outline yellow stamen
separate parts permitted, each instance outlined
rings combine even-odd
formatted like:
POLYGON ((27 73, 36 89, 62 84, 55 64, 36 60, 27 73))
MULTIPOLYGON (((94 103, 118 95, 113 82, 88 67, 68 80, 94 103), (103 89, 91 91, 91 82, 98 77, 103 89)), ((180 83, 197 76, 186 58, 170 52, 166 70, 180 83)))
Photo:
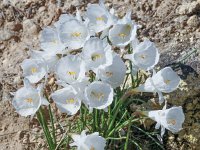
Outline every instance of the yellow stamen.
POLYGON ((74 78, 76 78, 76 72, 72 71, 68 71, 67 74, 68 74, 74 78))
POLYGON ((57 44, 58 41, 54 39, 51 41, 53 44, 57 44))
POLYGON ((93 54, 91 58, 93 61, 97 61, 96 60, 101 58, 103 56, 100 54, 93 54))
POLYGON ((31 103, 33 102, 32 98, 28 98, 24 100, 26 101, 24 102, 31 103))
POLYGON ((36 73, 37 72, 37 68, 33 67, 32 66, 31 71, 32 73, 36 73))
POLYGON ((125 33, 119 33, 118 36, 123 39, 127 36, 125 33))
POLYGON ((81 33, 79 32, 75 32, 71 33, 71 36, 74 37, 80 37, 81 35, 81 33))
POLYGON ((171 119, 167 121, 167 124, 175 125, 176 124, 176 120, 172 119, 171 119))
POLYGON ((66 102, 68 104, 72 104, 76 102, 76 100, 72 98, 71 99, 67 99, 66 102))
POLYGON ((104 18, 102 17, 96 17, 96 20, 99 21, 104 21, 104 18))
POLYGON ((139 58, 145 59, 146 57, 147 56, 143 54, 139 56, 141 57, 139 58))
POLYGON ((91 150, 95 150, 95 149, 92 145, 90 149, 91 150))
POLYGON ((167 80, 169 79, 163 81, 168 85, 169 83, 170 85, 171 80, 167 80))
POLYGON ((105 72, 106 76, 110 77, 114 74, 111 72, 106 72, 106 74, 105 72))
POLYGON ((99 100, 99 101, 104 98, 104 94, 102 93, 97 93, 93 91, 91 92, 91 96, 93 96, 99 100))

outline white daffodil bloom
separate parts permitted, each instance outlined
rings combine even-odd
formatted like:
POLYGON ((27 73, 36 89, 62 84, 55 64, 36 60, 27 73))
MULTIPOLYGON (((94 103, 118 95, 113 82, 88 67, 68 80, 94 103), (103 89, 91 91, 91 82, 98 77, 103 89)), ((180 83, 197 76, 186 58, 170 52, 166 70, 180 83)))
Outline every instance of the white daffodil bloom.
POLYGON ((127 14, 120 20, 115 24, 113 26, 109 31, 109 39, 112 43, 115 46, 124 47, 130 43, 136 36, 137 27, 138 27, 135 23, 135 22, 131 20, 131 12, 127 12, 127 14))
POLYGON ((161 136, 163 136, 166 128, 167 129, 169 130, 173 133, 176 133, 180 131, 182 129, 182 125, 185 119, 185 117, 181 106, 177 107, 173 107, 169 109, 160 110, 150 111, 148 113, 148 117, 149 117, 155 121, 157 122, 156 127, 156 129, 159 129, 161 125, 161 136))
POLYGON ((59 26, 59 36, 62 43, 71 50, 72 49, 78 49, 82 47, 83 47, 84 43, 89 39, 89 32, 85 24, 84 23, 76 19, 71 19, 63 23, 59 26))
POLYGON ((132 62, 133 66, 139 68, 137 69, 142 69, 146 71, 153 69, 156 64, 157 64, 159 60, 159 56, 160 56, 158 52, 157 48, 156 48, 154 43, 148 40, 146 40, 136 45, 135 42, 133 45, 132 43, 133 50, 133 54, 124 55, 126 56, 123 58, 130 59, 132 62))
POLYGON ((55 69, 55 67, 59 59, 59 58, 56 54, 50 53, 49 53, 46 51, 31 50, 30 53, 31 58, 34 59, 43 59, 45 62, 47 66, 48 73, 51 72, 53 72, 55 69))
POLYGON ((86 131, 84 131, 86 130, 82 131, 81 135, 72 135, 72 139, 75 141, 69 145, 72 146, 77 146, 77 150, 104 150, 106 145, 106 141, 103 137, 99 136, 99 133, 97 132, 87 135, 86 136, 86 131))
POLYGON ((58 30, 57 32, 56 28, 47 27, 43 29, 40 34, 40 43, 41 47, 43 50, 49 52, 47 53, 58 54, 62 53, 62 52, 65 48, 65 47, 61 42, 58 35, 58 30))
POLYGON ((162 103, 163 103, 164 99, 161 92, 165 93, 169 93, 175 90, 176 90, 179 85, 180 81, 180 77, 178 76, 176 72, 173 71, 171 67, 166 67, 155 73, 154 73, 152 77, 149 77, 143 85, 141 85, 137 88, 134 90, 141 92, 157 92, 159 96, 159 102, 162 103))
POLYGON ((96 33, 100 32, 108 28, 112 25, 114 24, 115 19, 111 13, 107 10, 104 4, 104 0, 99 0, 99 4, 88 4, 86 15, 86 16, 88 20, 88 26, 89 30, 94 31, 96 33))
POLYGON ((101 79, 104 82, 108 83, 114 88, 118 87, 123 83, 125 75, 126 75, 126 66, 125 64, 119 55, 115 54, 114 59, 113 57, 113 61, 111 65, 105 66, 100 67, 97 73, 97 78, 101 79))
POLYGON ((59 110, 63 113, 67 113, 69 115, 73 115, 77 113, 81 106, 81 101, 77 94, 77 93, 73 87, 69 85, 64 88, 59 90, 58 90, 51 94, 52 99, 53 99, 57 106, 59 110))
POLYGON ((59 60, 57 66, 56 64, 56 68, 55 72, 58 79, 63 81, 69 84, 71 84, 75 82, 80 81, 85 78, 85 65, 83 61, 82 60, 79 55, 67 55, 59 60))
POLYGON ((113 88, 108 84, 103 82, 97 81, 92 82, 89 86, 85 88, 85 93, 86 101, 90 111, 94 110, 93 109, 93 108, 100 109, 106 109, 112 103, 113 99, 113 88))
POLYGON ((38 82, 47 75, 47 66, 45 61, 41 59, 26 59, 22 62, 21 66, 23 70, 23 76, 28 79, 30 83, 36 83, 38 82))
POLYGON ((33 116, 37 111, 41 105, 47 105, 49 104, 47 100, 42 96, 42 87, 40 86, 36 89, 32 87, 30 83, 26 80, 24 80, 24 87, 21 88, 16 92, 13 100, 12 103, 15 108, 17 112, 18 113, 22 116, 29 116, 29 115, 33 116))
POLYGON ((97 70, 101 65, 110 64, 111 64, 113 59, 112 56, 111 46, 109 44, 98 38, 90 38, 85 44, 82 51, 82 56, 84 61, 85 61, 87 68, 91 69, 96 72, 95 70, 97 70))

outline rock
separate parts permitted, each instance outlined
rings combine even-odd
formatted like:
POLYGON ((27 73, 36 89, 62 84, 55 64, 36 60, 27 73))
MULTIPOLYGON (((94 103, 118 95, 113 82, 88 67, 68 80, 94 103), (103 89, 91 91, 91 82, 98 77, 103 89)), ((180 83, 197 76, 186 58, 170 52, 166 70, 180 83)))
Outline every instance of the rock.
POLYGON ((198 27, 200 23, 200 20, 197 15, 194 15, 190 17, 187 22, 187 25, 193 28, 194 27, 198 27))
POLYGON ((190 15, 198 11, 199 9, 200 11, 200 2, 198 1, 194 1, 191 3, 187 3, 183 4, 176 9, 176 13, 180 14, 181 15, 187 15, 185 14, 190 15))
POLYGON ((31 34, 35 35, 38 34, 39 30, 37 25, 30 19, 25 19, 27 20, 23 21, 23 32, 26 34, 31 34))
POLYGON ((0 41, 5 41, 10 39, 14 36, 14 32, 13 32, 9 30, 3 29, 4 30, 0 30, 0 41))

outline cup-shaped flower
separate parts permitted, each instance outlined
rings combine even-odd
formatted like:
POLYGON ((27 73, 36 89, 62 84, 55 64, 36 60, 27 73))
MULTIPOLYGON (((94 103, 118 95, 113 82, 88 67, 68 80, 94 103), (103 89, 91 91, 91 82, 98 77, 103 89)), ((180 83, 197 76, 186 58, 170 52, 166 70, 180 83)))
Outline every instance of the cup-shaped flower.
POLYGON ((105 66, 100 67, 97 73, 97 78, 101 79, 104 82, 109 83, 112 87, 113 88, 119 87, 123 82, 124 80, 124 78, 126 74, 126 66, 125 64, 119 55, 115 54, 114 53, 113 60, 113 61, 111 65, 105 66))
POLYGON ((94 31, 96 33, 100 32, 108 28, 112 25, 114 24, 114 22, 115 18, 113 16, 106 8, 104 4, 104 0, 99 0, 99 4, 88 4, 86 15, 89 22, 88 21, 88 26, 89 30, 94 31))
POLYGON ((82 131, 81 135, 75 135, 77 134, 72 135, 72 139, 75 141, 69 145, 72 146, 77 146, 77 150, 104 150, 106 145, 106 141, 103 137, 99 136, 99 133, 97 132, 91 133, 93 134, 86 135, 86 131, 84 131, 86 130, 82 131))
POLYGON ((29 82, 25 80, 24 83, 25 83, 24 87, 21 88, 16 91, 18 92, 16 92, 13 100, 12 103, 15 108, 17 113, 18 113, 22 116, 29 116, 29 115, 33 116, 37 111, 42 104, 44 105, 48 105, 49 104, 47 100, 43 97, 42 92, 42 88, 40 85, 37 89, 33 88, 29 82))
POLYGON ((72 115, 76 114, 79 109, 80 109, 81 105, 81 101, 79 97, 76 95, 78 95, 74 88, 71 86, 69 85, 64 88, 59 90, 58 90, 51 94, 52 99, 53 99, 57 106, 59 110, 63 113, 67 113, 68 115, 72 115))
POLYGON ((125 55, 125 58, 130 59, 132 62, 133 66, 135 66, 139 69, 142 69, 146 71, 153 69, 156 64, 158 63, 159 59, 159 54, 157 48, 156 48, 154 43, 148 40, 144 40, 144 41, 135 46, 134 44, 133 49, 133 54, 125 55))
POLYGON ((100 109, 105 109, 112 103, 113 99, 113 89, 109 84, 99 81, 93 81, 87 88, 86 86, 85 93, 86 101, 90 111, 92 111, 93 108, 100 109))
POLYGON ((46 62, 42 59, 26 59, 22 62, 21 66, 23 70, 23 76, 28 79, 30 83, 36 83, 38 82, 47 75, 47 67, 46 62))
POLYGON ((47 51, 31 50, 30 53, 31 58, 34 59, 41 59, 45 61, 47 68, 48 73, 51 72, 53 72, 55 69, 55 67, 59 59, 59 57, 55 54, 51 53, 47 53, 49 52, 47 51))
POLYGON ((72 49, 77 49, 82 48, 87 39, 89 39, 89 32, 87 28, 84 23, 76 19, 71 19, 63 23, 59 26, 59 36, 62 43, 71 50, 72 49))
POLYGON ((177 133, 178 132, 182 129, 182 125, 185 119, 185 117, 181 106, 177 107, 173 107, 169 109, 159 110, 149 111, 148 113, 148 117, 149 117, 155 121, 157 122, 156 128, 158 129, 161 125, 162 131, 161 135, 163 136, 165 130, 163 129, 167 129, 169 130, 173 133, 177 133))
POLYGON ((115 46, 124 47, 132 41, 136 36, 137 26, 131 19, 131 12, 127 12, 127 13, 121 20, 117 20, 119 21, 114 25, 113 26, 109 31, 109 39, 112 43, 115 46))
POLYGON ((85 67, 84 63, 80 57, 79 55, 67 55, 59 60, 58 65, 57 63, 55 72, 58 79, 70 84, 81 80, 84 79, 85 75, 85 67))
POLYGON ((110 63, 111 65, 112 59, 112 55, 111 46, 109 44, 98 38, 90 38, 85 44, 83 48, 82 55, 83 59, 85 62, 88 69, 92 69, 93 71, 98 69, 101 65, 109 64, 110 63))
POLYGON ((58 35, 58 30, 57 32, 56 28, 47 27, 43 29, 40 34, 40 41, 41 47, 44 51, 48 51, 48 53, 59 54, 57 53, 62 53, 62 52, 65 48, 65 47, 61 42, 58 35))
POLYGON ((151 77, 148 78, 144 84, 139 86, 139 87, 135 89, 140 92, 157 92, 159 95, 159 101, 161 104, 164 100, 161 92, 165 93, 169 93, 177 89, 179 85, 180 81, 180 77, 178 76, 176 72, 173 71, 171 67, 165 67, 156 73, 151 77))

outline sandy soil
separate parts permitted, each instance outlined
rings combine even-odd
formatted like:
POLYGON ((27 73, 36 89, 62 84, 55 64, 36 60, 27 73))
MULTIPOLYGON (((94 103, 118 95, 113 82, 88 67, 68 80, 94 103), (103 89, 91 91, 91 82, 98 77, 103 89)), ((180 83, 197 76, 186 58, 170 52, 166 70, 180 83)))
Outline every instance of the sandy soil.
MULTIPOLYGON (((197 74, 200 74, 200 0, 118 0, 110 1, 105 2, 108 7, 114 7, 122 17, 127 9, 132 9, 133 13, 132 17, 136 22, 142 26, 138 33, 140 39, 146 37, 155 42, 161 53, 160 67, 177 64, 176 70, 184 80, 182 87, 176 92, 168 96, 170 104, 178 105, 182 105, 186 114, 186 121, 184 125, 184 130, 177 135, 168 134, 166 145, 166 149, 181 149, 185 150, 192 149, 199 149, 200 137, 197 133, 200 131, 200 80, 197 74), (185 55, 193 51, 194 49, 198 49, 187 60, 179 62, 185 55)), ((38 49, 38 35, 42 28, 51 24, 57 20, 61 13, 74 13, 76 7, 83 11, 88 2, 93 3, 97 1, 75 0, 72 1, 68 0, 1 0, 0 3, 0 87, 0 150, 23 150, 40 149, 44 144, 42 138, 35 135, 41 132, 36 120, 27 118, 20 117, 14 110, 11 104, 12 96, 10 93, 15 91, 22 86, 22 73, 20 68, 20 64, 27 56, 27 49, 38 49)))

